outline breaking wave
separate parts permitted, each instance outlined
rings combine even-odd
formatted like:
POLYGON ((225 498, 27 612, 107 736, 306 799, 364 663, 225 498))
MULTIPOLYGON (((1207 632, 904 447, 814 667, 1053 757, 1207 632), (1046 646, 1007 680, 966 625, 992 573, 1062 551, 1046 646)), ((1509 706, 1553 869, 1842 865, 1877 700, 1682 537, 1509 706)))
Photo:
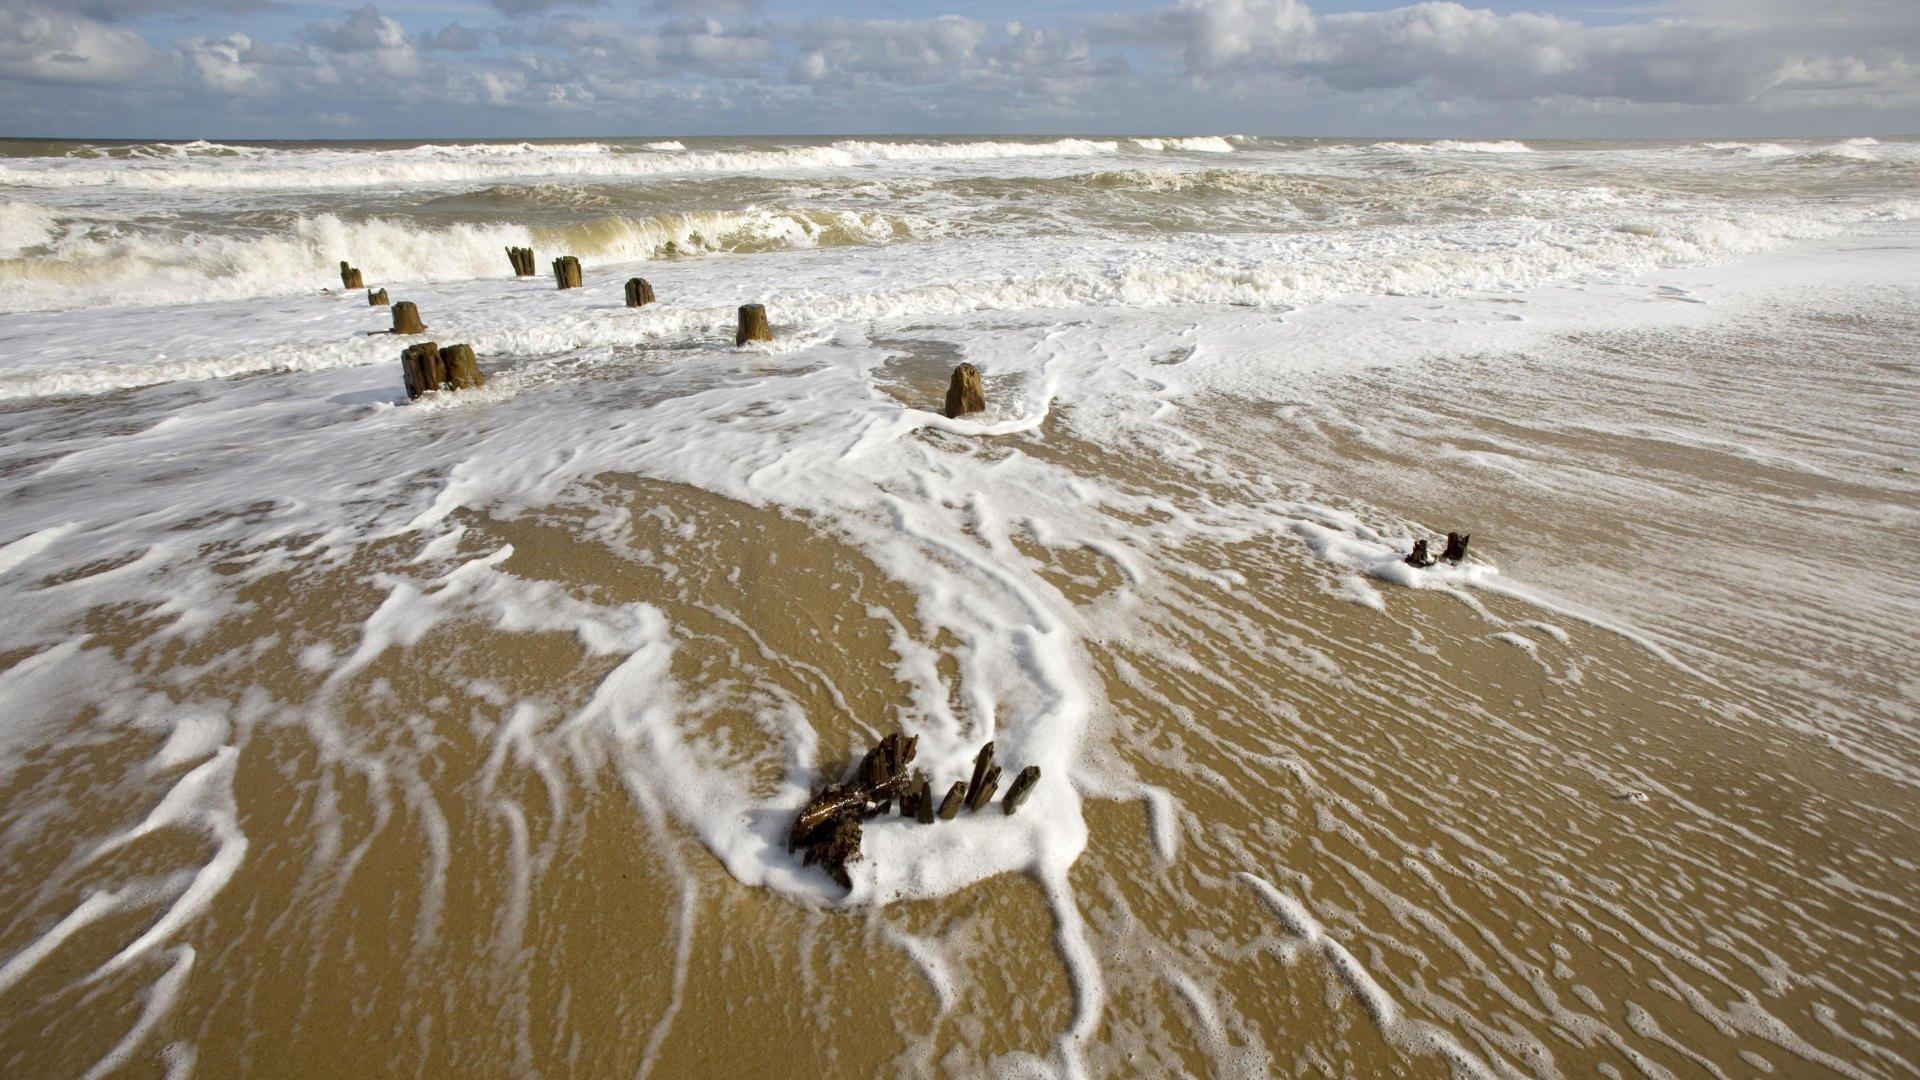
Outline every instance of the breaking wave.
POLYGON ((56 240, 54 219, 38 206, 0 203, 0 244, 41 245, 47 250, 33 258, 0 258, 0 280, 9 287, 0 309, 22 311, 127 302, 130 292, 147 304, 282 294, 336 284, 337 263, 345 257, 361 268, 370 284, 506 276, 510 271, 503 249, 510 245, 531 245, 542 251, 567 251, 591 262, 628 262, 665 257, 880 243, 940 234, 946 225, 875 213, 799 208, 664 214, 647 217, 610 216, 548 228, 496 223, 465 223, 427 229, 403 220, 376 218, 353 221, 331 214, 293 216, 281 229, 238 235, 132 229, 117 223, 70 223, 56 240))
POLYGON ((922 143, 846 140, 827 145, 763 150, 675 151, 660 143, 656 153, 615 153, 607 144, 483 144, 431 145, 393 151, 271 150, 241 159, 201 160, 191 157, 115 161, 60 158, 0 166, 0 183, 39 188, 114 187, 149 189, 245 189, 350 188, 540 177, 636 177, 687 172, 734 172, 844 168, 868 163, 1091 156, 1118 153, 1119 142, 1070 138, 1042 142, 998 141, 922 143))

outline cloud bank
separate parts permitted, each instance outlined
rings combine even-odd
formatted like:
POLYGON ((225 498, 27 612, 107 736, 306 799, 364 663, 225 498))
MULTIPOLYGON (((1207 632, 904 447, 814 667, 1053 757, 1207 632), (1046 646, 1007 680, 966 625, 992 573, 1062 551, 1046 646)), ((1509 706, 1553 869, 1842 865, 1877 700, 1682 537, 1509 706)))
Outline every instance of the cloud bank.
POLYGON ((1078 12, 1037 25, 940 13, 912 19, 774 17, 752 0, 478 0, 450 20, 446 8, 361 7, 295 25, 273 0, 0 0, 0 102, 8 134, 355 135, 928 131, 1195 131, 1596 134, 1920 129, 1920 2, 1867 0, 1811 5, 1771 0, 1696 0, 1596 23, 1545 10, 1498 12, 1440 0, 1362 11, 1319 11, 1303 0, 1185 0, 1146 9, 1078 12))

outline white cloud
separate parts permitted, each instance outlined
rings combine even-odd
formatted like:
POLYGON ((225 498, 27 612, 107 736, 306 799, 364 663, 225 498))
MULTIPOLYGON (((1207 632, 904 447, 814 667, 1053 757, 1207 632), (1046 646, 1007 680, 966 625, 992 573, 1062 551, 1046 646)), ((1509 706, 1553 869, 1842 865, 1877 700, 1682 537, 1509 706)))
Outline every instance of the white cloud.
POLYGON ((457 107, 473 126, 488 112, 500 134, 541 129, 542 117, 573 118, 586 130, 1096 130, 1191 129, 1457 131, 1476 126, 1500 131, 1644 133, 1634 121, 1655 117, 1669 130, 1704 131, 1731 117, 1750 130, 1770 117, 1846 116, 1884 130, 1920 124, 1920 0, 1653 0, 1629 21, 1590 26, 1570 17, 1523 11, 1496 12, 1438 0, 1373 11, 1317 12, 1308 0, 1175 0, 1151 11, 1058 18, 1043 27, 946 15, 917 19, 763 17, 755 0, 621 0, 594 14, 552 14, 555 6, 595 0, 487 0, 517 17, 503 21, 482 5, 431 32, 367 5, 286 33, 231 11, 275 0, 76 0, 56 11, 45 0, 0 0, 0 101, 40 130, 62 130, 61 117, 221 116, 312 118, 320 105, 339 112, 342 88, 389 105, 359 112, 366 130, 440 124, 457 107), (172 64, 153 64, 162 41, 73 11, 116 17, 159 11, 192 11, 200 33, 171 43, 172 64), (49 81, 102 90, 51 98, 30 90, 49 81))
POLYGON ((38 7, 0 7, 0 79, 34 83, 55 83, 108 85, 123 82, 150 66, 157 53, 136 33, 102 25, 93 19, 38 7))
POLYGON ((1207 79, 1266 74, 1313 78, 1336 90, 1359 93, 1419 87, 1435 99, 1495 102, 1566 98, 1646 104, 1721 105, 1800 95, 1843 95, 1862 91, 1911 96, 1920 94, 1909 59, 1918 43, 1911 14, 1898 34, 1888 25, 1846 18, 1815 17, 1811 36, 1793 18, 1708 20, 1680 18, 1595 27, 1557 16, 1523 12, 1504 14, 1436 0, 1385 11, 1317 15, 1300 0, 1186 0, 1146 15, 1104 18, 1097 26, 1110 39, 1179 49, 1187 73, 1207 79))

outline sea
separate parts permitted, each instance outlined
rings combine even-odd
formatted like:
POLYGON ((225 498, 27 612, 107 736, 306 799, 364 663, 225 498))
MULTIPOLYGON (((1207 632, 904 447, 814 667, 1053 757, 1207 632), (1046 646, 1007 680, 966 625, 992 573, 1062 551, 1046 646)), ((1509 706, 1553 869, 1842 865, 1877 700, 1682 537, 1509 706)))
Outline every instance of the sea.
POLYGON ((678 138, 392 142, 0 141, 0 1073, 11 1076, 750 1076, 1903 1077, 1920 1063, 1920 139, 1604 141, 1319 139, 1221 136, 678 138), (923 823, 890 807, 866 820, 847 886, 787 846, 798 810, 897 730, 936 796, 969 777, 987 742, 1007 777, 1037 766, 1031 795, 923 823), (472 347, 486 385, 408 398, 400 353, 421 341, 472 347), (943 414, 958 365, 979 371, 986 409, 943 414), (417 306, 426 333, 400 336, 367 288, 417 306), (773 340, 734 342, 745 304, 764 305, 773 340), (559 289, 551 263, 571 254, 583 287, 559 289))

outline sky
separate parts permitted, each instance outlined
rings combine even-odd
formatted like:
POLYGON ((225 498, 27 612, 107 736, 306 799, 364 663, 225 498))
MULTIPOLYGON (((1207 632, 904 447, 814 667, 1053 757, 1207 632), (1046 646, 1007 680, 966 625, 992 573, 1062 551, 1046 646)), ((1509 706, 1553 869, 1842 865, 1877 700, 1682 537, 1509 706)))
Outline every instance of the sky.
POLYGON ((400 0, 337 4, 260 0, 0 0, 0 135, 103 138, 350 138, 1011 133, 1579 137, 1905 134, 1920 132, 1920 0, 1504 0, 1485 6, 1333 0, 1050 0, 910 3, 898 0, 400 0))

